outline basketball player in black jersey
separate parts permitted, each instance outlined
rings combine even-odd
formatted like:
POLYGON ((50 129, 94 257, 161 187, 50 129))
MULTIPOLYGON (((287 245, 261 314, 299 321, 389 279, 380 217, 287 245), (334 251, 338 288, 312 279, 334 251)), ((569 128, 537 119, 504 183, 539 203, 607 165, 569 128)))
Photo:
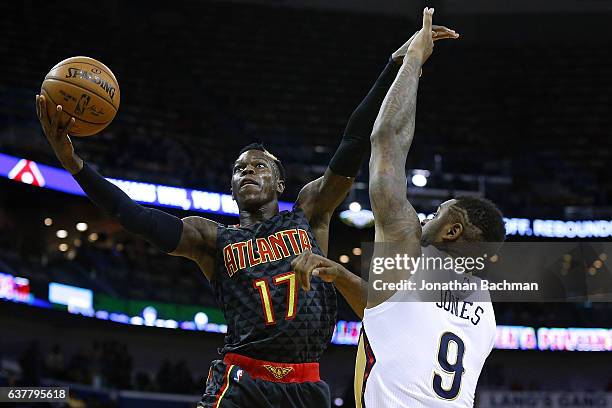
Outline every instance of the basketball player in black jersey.
MULTIPOLYGON (((127 230, 141 236, 163 251, 195 261, 211 283, 219 306, 223 311, 228 327, 221 360, 213 361, 200 407, 330 407, 329 388, 319 378, 318 361, 332 337, 336 316, 336 298, 334 286, 343 293, 346 282, 339 278, 333 285, 314 278, 309 292, 300 289, 290 262, 305 249, 321 256, 327 253, 329 223, 333 212, 346 196, 363 159, 368 151, 370 134, 381 103, 398 70, 411 40, 395 52, 374 86, 349 119, 343 138, 324 175, 301 189, 293 211, 279 212, 278 198, 285 188, 284 170, 280 161, 259 144, 253 144, 242 149, 234 165, 231 189, 239 209, 239 226, 224 226, 205 218, 192 216, 181 219, 158 210, 141 206, 87 165, 75 152, 68 136, 74 119, 64 128, 58 127, 61 105, 53 118, 48 118, 44 96, 37 96, 37 112, 45 134, 62 166, 71 173, 92 201, 114 218, 127 230)), ((451 38, 452 32, 444 27, 432 27, 437 36, 451 38)))

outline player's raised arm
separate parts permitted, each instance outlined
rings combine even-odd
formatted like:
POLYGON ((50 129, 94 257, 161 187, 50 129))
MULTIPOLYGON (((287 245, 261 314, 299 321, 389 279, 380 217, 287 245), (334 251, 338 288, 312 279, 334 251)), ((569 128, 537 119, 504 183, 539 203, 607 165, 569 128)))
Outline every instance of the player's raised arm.
MULTIPOLYGON (((370 148, 369 139, 375 119, 381 104, 401 65, 403 57, 414 36, 393 53, 387 64, 366 96, 350 116, 341 141, 324 175, 305 186, 300 193, 297 202, 311 220, 317 221, 321 217, 328 220, 330 215, 346 196, 359 169, 370 148)), ((444 28, 440 27, 442 33, 444 28)))
MULTIPOLYGON (((389 62, 367 95, 350 117, 342 140, 324 176, 310 183, 303 188, 298 198, 298 203, 304 210, 316 229, 320 220, 326 228, 332 213, 349 191, 353 178, 357 173, 364 156, 368 152, 370 145, 370 135, 381 104, 396 76, 410 45, 419 32, 417 32, 397 50, 393 53, 389 62)), ((322 279, 331 279, 357 314, 361 317, 366 304, 365 281, 344 268, 320 269, 322 279)), ((296 271, 304 290, 309 287, 311 275, 315 267, 309 263, 300 263, 296 271)), ((436 40, 458 37, 454 31, 444 26, 431 26, 432 35, 436 40)), ((327 239, 319 239, 326 247, 327 239)), ((308 257, 314 260, 318 257, 308 257)))
MULTIPOLYGON (((416 257, 420 252, 421 225, 416 212, 407 198, 406 175, 405 167, 407 155, 413 140, 415 125, 417 92, 421 68, 433 51, 432 19, 433 9, 425 8, 423 15, 423 26, 409 46, 401 68, 382 104, 371 135, 371 147, 369 193, 375 220, 375 241, 379 243, 401 244, 401 249, 416 257)), ((369 295, 368 306, 379 303, 392 295, 392 293, 376 293, 380 297, 374 299, 369 295)), ((388 275, 389 280, 396 280, 388 275)), ((452 38, 457 38, 455 33, 452 38)))
POLYGON ((213 254, 216 243, 216 222, 199 217, 187 217, 182 220, 172 215, 156 209, 145 207, 137 203, 116 186, 108 181, 85 163, 76 153, 68 135, 74 119, 64 128, 59 127, 59 119, 63 108, 58 104, 56 113, 52 119, 48 119, 45 96, 37 96, 36 103, 37 113, 45 134, 58 159, 63 167, 70 172, 90 199, 99 207, 116 220, 128 231, 141 236, 162 251, 174 255, 187 257, 197 262, 209 279, 212 275, 213 254))
POLYGON ((349 119, 341 141, 323 176, 309 183, 301 190, 296 203, 302 208, 314 227, 320 222, 327 224, 334 210, 344 199, 350 190, 351 186, 364 158, 367 154, 369 149, 369 138, 375 118, 381 103, 399 68, 400 64, 390 59, 382 72, 369 92, 352 114, 349 119))
MULTIPOLYGON (((349 118, 343 137, 324 175, 306 185, 298 196, 297 203, 304 211, 315 229, 319 222, 327 225, 334 210, 344 199, 348 193, 363 160, 368 154, 370 147, 370 137, 374 123, 384 98, 393 82, 411 43, 417 34, 416 32, 410 39, 394 52, 384 69, 369 92, 349 118)), ((453 30, 443 26, 432 26, 431 30, 435 39, 455 38, 456 34, 453 30)))
POLYGON ((433 9, 424 9, 423 27, 414 38, 408 49, 401 68, 383 102, 375 122, 371 137, 371 146, 369 190, 371 203, 375 218, 376 232, 376 242, 403 242, 411 238, 420 238, 420 224, 417 214, 407 199, 405 163, 414 135, 416 111, 416 99, 421 67, 433 50, 433 40, 430 27, 433 9))

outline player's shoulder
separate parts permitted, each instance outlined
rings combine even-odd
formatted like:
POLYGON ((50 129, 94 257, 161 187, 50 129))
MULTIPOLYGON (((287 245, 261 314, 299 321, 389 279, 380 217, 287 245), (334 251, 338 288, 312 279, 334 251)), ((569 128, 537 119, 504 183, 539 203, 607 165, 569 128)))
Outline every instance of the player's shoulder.
POLYGON ((196 228, 215 228, 218 226, 222 225, 222 224, 207 218, 199 216, 188 216, 183 218, 182 219, 183 223, 192 226, 196 228))
POLYGON ((219 223, 203 217, 197 216, 190 216, 182 218, 183 226, 183 235, 185 239, 193 243, 197 243, 198 245, 203 242, 208 249, 214 249, 216 245, 216 241, 218 234, 217 230, 219 223))

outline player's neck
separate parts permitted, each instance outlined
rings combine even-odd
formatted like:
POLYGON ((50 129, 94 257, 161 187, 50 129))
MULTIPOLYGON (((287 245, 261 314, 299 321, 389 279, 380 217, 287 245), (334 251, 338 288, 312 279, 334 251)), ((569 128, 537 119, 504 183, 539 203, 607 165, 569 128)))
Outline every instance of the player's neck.
POLYGON ((240 227, 248 227, 255 224, 260 223, 266 220, 271 218, 279 213, 278 201, 271 201, 257 208, 239 209, 240 227))

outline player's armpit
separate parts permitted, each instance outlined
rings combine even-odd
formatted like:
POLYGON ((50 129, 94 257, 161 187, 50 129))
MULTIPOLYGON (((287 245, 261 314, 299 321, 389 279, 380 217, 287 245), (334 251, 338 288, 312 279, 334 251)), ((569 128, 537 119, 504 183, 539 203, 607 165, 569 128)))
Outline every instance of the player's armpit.
POLYGON ((194 216, 182 218, 183 226, 183 231, 178 246, 170 255, 181 256, 193 260, 199 265, 206 277, 211 280, 214 270, 214 255, 216 250, 217 230, 218 224, 211 220, 202 217, 194 216))

